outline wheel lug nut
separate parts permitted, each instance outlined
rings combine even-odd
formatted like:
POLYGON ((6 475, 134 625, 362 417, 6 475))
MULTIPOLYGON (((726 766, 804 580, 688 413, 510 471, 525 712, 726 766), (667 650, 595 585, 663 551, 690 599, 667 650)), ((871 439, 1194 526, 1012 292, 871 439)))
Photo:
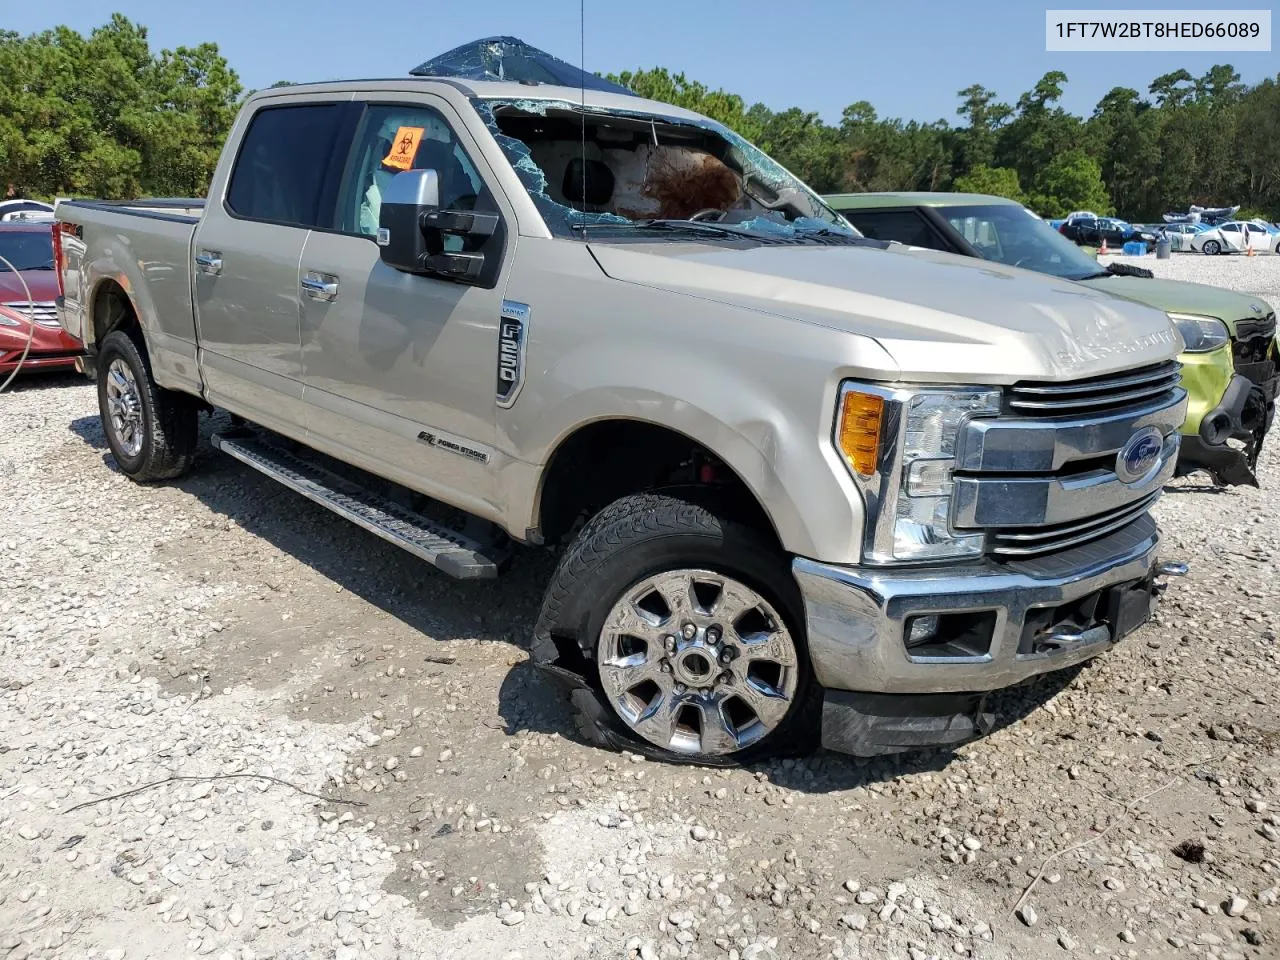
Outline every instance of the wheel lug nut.
POLYGON ((674 652, 676 648, 677 642, 675 635, 669 635, 665 637, 665 645, 668 652, 674 652))
POLYGON ((673 669, 671 664, 663 660, 661 667, 662 672, 669 674, 673 672, 673 669))
POLYGON ((726 648, 720 652, 719 659, 722 664, 729 664, 733 658, 732 651, 726 648))
POLYGON ((693 639, 696 635, 697 631, 696 626, 692 623, 684 623, 682 630, 683 637, 687 640, 693 639))
POLYGON ((719 628, 715 627, 709 627, 706 632, 706 638, 708 643, 713 645, 719 643, 721 636, 721 632, 719 628))
POLYGON ((732 674, 727 671, 722 673, 718 679, 720 683, 728 684, 732 682, 732 674))
POLYGON ((677 696, 681 696, 685 694, 687 690, 686 686, 681 683, 677 683, 674 688, 674 692, 677 696))

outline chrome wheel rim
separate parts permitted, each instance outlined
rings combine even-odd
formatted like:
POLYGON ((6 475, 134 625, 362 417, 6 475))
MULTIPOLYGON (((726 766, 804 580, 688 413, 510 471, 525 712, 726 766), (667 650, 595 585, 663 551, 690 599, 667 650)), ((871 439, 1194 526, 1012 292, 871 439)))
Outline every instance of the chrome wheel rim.
POLYGON ((108 423, 113 435, 124 454, 130 457, 136 457, 142 450, 144 433, 140 392, 132 370, 123 359, 114 359, 109 366, 106 375, 106 391, 108 423))
POLYGON ((612 707, 628 728, 651 744, 678 754, 720 756, 738 752, 768 736, 784 721, 794 701, 799 675, 799 655, 791 634, 773 606, 756 591, 733 578, 704 569, 682 569, 657 574, 638 582, 616 602, 606 619, 597 645, 601 684, 612 707))

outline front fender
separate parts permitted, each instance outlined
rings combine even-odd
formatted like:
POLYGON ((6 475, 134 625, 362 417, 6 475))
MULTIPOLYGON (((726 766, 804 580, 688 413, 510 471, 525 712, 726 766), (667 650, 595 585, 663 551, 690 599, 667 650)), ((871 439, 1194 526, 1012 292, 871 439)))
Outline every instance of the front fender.
POLYGON ((709 361, 705 354, 674 352, 659 343, 593 341, 565 354, 547 374, 551 382, 576 380, 576 389, 553 397, 527 388, 520 401, 521 415, 510 423, 507 438, 533 473, 533 483, 513 485, 530 490, 529 501, 512 507, 535 528, 547 470, 560 446, 581 428, 606 420, 636 421, 681 433, 713 453, 738 475, 768 516, 788 553, 827 558, 832 562, 855 562, 860 555, 863 503, 831 441, 838 384, 842 378, 829 360, 811 365, 802 358, 777 357, 778 364, 795 365, 794 377, 755 381, 742 369, 709 361))

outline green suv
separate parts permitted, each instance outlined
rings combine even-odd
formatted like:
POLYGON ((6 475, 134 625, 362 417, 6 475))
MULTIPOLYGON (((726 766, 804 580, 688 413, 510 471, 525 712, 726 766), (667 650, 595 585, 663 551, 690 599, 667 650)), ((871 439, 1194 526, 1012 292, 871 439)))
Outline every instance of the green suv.
POLYGON ((1255 469, 1260 446, 1273 421, 1279 380, 1280 349, 1276 344, 1276 313, 1266 301, 1207 285, 1155 278, 1150 271, 1118 263, 1105 268, 1020 203, 995 196, 952 193, 857 193, 826 196, 825 200, 867 237, 990 260, 1080 282, 1112 294, 1164 310, 1175 322, 1186 344, 1179 358, 1189 402, 1178 465, 1179 474, 1206 469, 1218 484, 1256 484, 1255 469))

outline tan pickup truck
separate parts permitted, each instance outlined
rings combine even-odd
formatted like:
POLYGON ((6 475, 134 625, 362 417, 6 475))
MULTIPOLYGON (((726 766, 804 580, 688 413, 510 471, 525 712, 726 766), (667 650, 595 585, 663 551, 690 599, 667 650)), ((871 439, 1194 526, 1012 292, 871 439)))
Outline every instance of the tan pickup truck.
POLYGON ((708 763, 734 762, 815 742, 861 755, 956 743, 987 728, 986 693, 1095 656, 1147 621, 1164 574, 1151 507, 1174 468, 1186 401, 1175 360, 1182 342, 1165 313, 1017 269, 941 254, 921 255, 862 237, 804 184, 729 130, 697 114, 624 94, 525 83, 432 78, 288 86, 251 96, 231 131, 206 201, 62 202, 57 209, 61 323, 86 344, 115 466, 140 482, 176 478, 196 462, 199 414, 218 408, 236 419, 213 445, 456 577, 496 577, 519 544, 553 547, 560 555, 531 644, 536 662, 567 687, 591 741, 708 763))

